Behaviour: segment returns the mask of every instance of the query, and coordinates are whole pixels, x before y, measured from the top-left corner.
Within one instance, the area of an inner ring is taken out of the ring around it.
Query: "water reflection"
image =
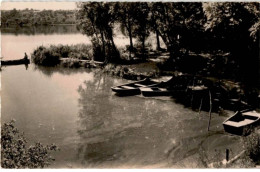
[[[102,161],[112,159],[118,150],[116,144],[109,144],[109,136],[113,131],[109,130],[108,126],[110,125],[111,119],[113,119],[112,115],[113,105],[111,101],[110,102],[111,97],[109,93],[110,88],[113,84],[113,80],[105,75],[95,74],[93,81],[85,81],[83,85],[79,87],[78,91],[80,95],[79,103],[81,108],[79,114],[80,130],[77,132],[84,141],[79,147],[78,152],[78,158],[82,159],[84,164],[85,160],[94,162],[98,161]]]
[[[85,72],[90,73],[90,70],[88,69],[81,68],[77,69],[61,67],[47,67],[35,65],[32,65],[33,70],[35,71],[39,71],[43,74],[48,77],[52,77],[53,75],[53,74],[57,73],[67,76],[65,75],[70,75],[78,73],[83,73]]]
[[[52,26],[41,26],[23,27],[8,27],[0,28],[1,34],[27,35],[37,35],[42,34],[46,35],[59,34],[66,34],[79,33],[79,31],[76,26],[77,25],[56,25]]]
[[[165,147],[169,143],[168,139],[170,131],[167,130],[174,126],[172,123],[167,123],[175,119],[174,115],[179,113],[168,109],[170,104],[171,107],[179,106],[168,100],[145,99],[137,96],[125,97],[117,97],[111,92],[110,87],[116,84],[117,80],[105,75],[95,74],[93,81],[85,81],[83,85],[79,87],[78,92],[80,97],[79,102],[80,109],[79,114],[79,128],[78,132],[80,139],[77,157],[81,162],[83,164],[89,167],[94,167],[98,168],[103,167],[107,168],[108,167],[134,167],[131,165],[143,166],[161,162],[168,158],[164,152]]]
[[[205,156],[214,157],[215,150],[222,152],[221,157],[228,146],[234,150],[233,145],[237,149],[239,146],[238,138],[231,138],[223,133],[223,128],[221,124],[225,117],[213,116],[211,126],[211,131],[207,132],[208,117],[206,112],[197,113],[179,104],[174,103],[173,99],[153,98],[145,98],[140,96],[120,97],[116,96],[111,92],[110,87],[117,84],[118,80],[105,75],[95,74],[92,80],[85,81],[78,89],[79,97],[79,125],[78,134],[80,138],[78,143],[77,158],[83,166],[98,168],[162,168],[174,167],[183,168],[192,167],[196,168],[201,167],[205,167],[201,163],[201,155],[201,151],[204,151]]]

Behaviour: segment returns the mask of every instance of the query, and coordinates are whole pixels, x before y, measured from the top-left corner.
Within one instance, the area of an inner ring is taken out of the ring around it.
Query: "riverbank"
[[[130,80],[141,80],[147,78],[156,78],[164,76],[174,76],[185,75],[198,76],[209,83],[207,86],[211,90],[213,98],[218,102],[216,106],[225,107],[228,103],[231,106],[226,108],[236,111],[245,108],[260,108],[259,88],[249,88],[234,80],[217,78],[214,69],[220,66],[215,67],[217,63],[212,56],[207,54],[205,55],[187,54],[181,61],[179,60],[172,64],[172,69],[168,71],[167,65],[170,58],[170,54],[164,50],[165,51],[157,51],[151,50],[146,53],[146,59],[130,58],[129,52],[123,48],[119,49],[120,59],[117,63],[105,63],[93,60],[98,52],[93,52],[93,49],[91,45],[80,44],[72,46],[62,45],[54,46],[52,45],[48,47],[41,46],[34,50],[31,56],[33,62],[38,65],[49,66],[59,66],[71,68],[98,68],[102,72],[114,76]],[[223,59],[227,59],[228,55],[217,54],[216,56]],[[132,56],[136,57],[140,56],[140,53],[137,49]],[[223,66],[223,72],[227,67]],[[218,96],[219,93],[221,97]]]

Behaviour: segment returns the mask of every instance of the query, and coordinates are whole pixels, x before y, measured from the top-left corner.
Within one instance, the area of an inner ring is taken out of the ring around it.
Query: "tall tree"
[[[157,50],[160,50],[161,49],[160,44],[160,40],[159,38],[160,34],[158,28],[159,27],[156,21],[157,21],[156,9],[159,3],[162,3],[160,2],[156,2],[154,3],[150,3],[148,4],[150,9],[150,13],[149,22],[151,30],[156,34],[157,48]]]
[[[78,2],[79,11],[77,12],[77,16],[78,24],[83,31],[83,33],[91,37],[94,48],[94,52],[98,52],[101,48],[101,53],[100,53],[96,56],[101,56],[105,57],[105,62],[114,61],[116,61],[118,57],[118,51],[114,42],[113,37],[113,30],[115,19],[115,3],[97,2],[80,2],[79,4]]]
[[[181,39],[184,36],[189,32],[193,32],[200,29],[203,25],[202,20],[203,22],[202,3],[182,3],[184,2],[173,3],[168,2],[166,3],[155,3],[153,6],[153,13],[156,25],[157,25],[159,35],[161,36],[163,40],[166,45],[168,50],[170,53],[170,60],[173,60],[174,58],[179,56]]]
[[[147,2],[139,2],[135,9],[135,16],[134,14],[135,19],[135,23],[134,32],[136,35],[138,39],[141,43],[142,47],[142,54],[144,59],[145,57],[145,41],[146,39],[149,35],[149,14],[150,10],[148,5]]]
[[[133,49],[133,28],[135,24],[135,10],[137,7],[139,3],[135,2],[119,2],[117,3],[118,9],[118,17],[117,17],[120,23],[121,23],[121,27],[126,30],[129,37],[130,43],[130,48],[129,46],[130,54]]]

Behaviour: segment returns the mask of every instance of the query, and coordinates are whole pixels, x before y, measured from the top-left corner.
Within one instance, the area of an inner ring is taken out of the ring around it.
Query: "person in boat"
[[[26,53],[25,51],[24,60],[28,60],[28,55]]]

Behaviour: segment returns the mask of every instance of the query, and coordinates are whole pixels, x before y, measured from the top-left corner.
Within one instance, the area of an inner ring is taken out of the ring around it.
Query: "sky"
[[[1,4],[1,6],[0,8],[3,10],[10,10],[15,8],[18,9],[23,9],[27,8],[31,9],[31,8],[39,10],[45,10],[43,9],[50,10],[60,10],[58,9],[67,10],[71,10],[76,9],[76,5],[75,1],[85,1],[83,0],[55,0],[46,0],[0,0]],[[172,0],[175,1],[217,1],[215,0]],[[231,1],[239,1],[237,0],[228,0]],[[158,0],[161,1],[168,1],[166,0]],[[9,2],[11,1],[17,1],[15,2]],[[40,1],[46,1],[44,2],[38,2]],[[117,1],[119,0],[115,0],[113,1]],[[133,0],[131,1],[135,1],[137,0]],[[153,0],[149,0],[147,1],[151,1]],[[257,0],[253,0],[254,2],[255,1]],[[122,1],[127,1],[125,0],[124,0]],[[248,0],[251,1],[252,1],[252,0]],[[61,2],[56,2],[59,1]],[[29,1],[31,2],[28,2]],[[35,2],[32,2],[33,1]]]
[[[19,9],[23,9],[27,8],[30,9],[45,10],[43,9],[50,10],[60,10],[58,9],[65,10],[71,10],[76,9],[76,3],[74,2],[63,1],[57,2],[58,1],[46,2],[23,2],[11,2],[1,1],[1,10],[10,10],[16,8],[17,10]]]

